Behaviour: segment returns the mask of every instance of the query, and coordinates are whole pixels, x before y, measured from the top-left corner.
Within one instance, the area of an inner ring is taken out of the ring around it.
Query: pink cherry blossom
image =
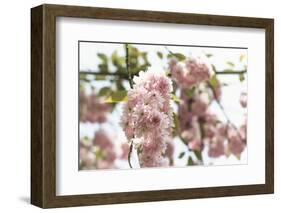
[[[197,151],[201,151],[202,145],[202,141],[199,139],[195,139],[191,140],[189,143],[188,141],[188,145],[189,149]]]
[[[124,105],[121,120],[121,124],[127,138],[133,141],[138,151],[139,162],[141,167],[165,166],[169,160],[164,156],[167,145],[167,138],[171,136],[173,122],[172,119],[172,112],[170,104],[170,94],[172,90],[172,81],[166,76],[164,72],[155,72],[150,70],[145,72],[141,71],[137,77],[136,75],[133,79],[134,84],[132,89],[128,93],[128,102]],[[134,142],[138,141],[138,143]]]
[[[80,141],[80,165],[82,165],[86,167],[87,168],[93,168],[95,158],[93,153],[91,152],[89,148],[81,144],[83,143]]]
[[[205,81],[209,79],[211,75],[211,66],[206,62],[199,58],[189,58],[182,62],[177,62],[175,58],[170,61],[170,68],[172,76],[172,77],[178,84],[181,88],[189,88],[201,82]]]
[[[209,146],[208,155],[211,157],[215,158],[219,157],[225,153],[225,147],[222,141],[220,140],[215,140],[211,141],[211,142]]]
[[[89,94],[91,95],[86,95],[84,91],[80,91],[80,121],[83,122],[87,122],[96,123],[94,122],[100,123],[104,123],[106,120],[106,113],[110,110],[110,106],[108,104],[104,103],[93,93]]]
[[[100,150],[101,154],[101,158],[100,159],[96,159],[97,163],[97,168],[105,169],[108,168],[113,168],[114,166],[114,162],[117,157],[115,152],[115,148],[113,143],[109,138],[106,133],[102,130],[100,130],[95,133],[95,136],[92,142],[94,147],[96,147]]]
[[[247,106],[247,93],[243,92],[242,92],[240,96],[240,103],[243,108],[246,108]]]
[[[241,154],[245,147],[245,143],[244,143],[240,134],[239,135],[239,131],[231,127],[229,128],[228,129],[228,147],[231,152],[232,153],[237,156]]]
[[[192,113],[196,116],[204,116],[207,110],[208,106],[203,100],[199,98],[195,98],[191,106],[192,110]]]

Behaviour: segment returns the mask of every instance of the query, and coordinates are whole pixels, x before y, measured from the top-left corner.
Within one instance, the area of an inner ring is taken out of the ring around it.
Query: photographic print
[[[274,193],[274,19],[260,18],[120,9],[44,4],[31,9],[31,203],[42,208],[46,208],[172,200],[262,194]]]
[[[109,169],[132,169],[152,167],[172,167],[209,166],[247,164],[247,48],[241,47],[218,47],[187,45],[121,43],[86,41],[79,41],[79,170]]]

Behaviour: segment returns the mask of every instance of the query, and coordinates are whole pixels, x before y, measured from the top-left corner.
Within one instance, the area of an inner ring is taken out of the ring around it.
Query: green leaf
[[[107,103],[125,102],[128,100],[127,93],[127,91],[125,90],[119,90],[121,91],[116,91],[111,93],[111,95],[104,101]]]
[[[157,56],[161,59],[163,59],[163,53],[158,51],[157,52]]]
[[[117,53],[117,51],[114,51],[111,56],[112,64],[120,70],[122,71],[123,67],[125,63],[125,57],[119,57]]]
[[[217,72],[216,68],[214,64],[211,64],[212,68],[214,72]]]
[[[106,96],[110,94],[111,90],[111,88],[109,87],[104,87],[100,89],[98,95],[99,96]]]
[[[103,152],[100,148],[99,148],[95,150],[94,153],[97,159],[102,159],[104,157]]]
[[[111,58],[113,65],[118,66],[119,66],[120,62],[119,64],[119,58],[117,52],[118,51],[114,51],[111,56]]]
[[[216,76],[217,75],[213,75],[209,81],[212,87],[215,88],[218,86],[218,80]]]
[[[176,102],[180,102],[180,100],[175,94],[171,94],[171,96],[172,100]]]
[[[175,57],[178,61],[182,61],[186,59],[186,58],[183,54],[179,53],[170,53],[166,56],[169,58],[171,58]]]
[[[238,155],[235,155],[238,160],[241,160],[241,154],[236,154]]]
[[[195,150],[194,153],[198,160],[202,161],[202,155],[201,151],[199,151]]]
[[[247,57],[243,54],[241,54],[239,58],[239,61],[241,62]]]
[[[209,58],[213,56],[213,54],[206,54],[206,58],[207,57]]]
[[[186,90],[186,93],[187,97],[191,99],[192,98],[193,98],[195,91],[195,87],[193,87],[191,88]]]
[[[100,71],[98,72],[103,73],[107,73],[108,71],[108,64],[106,63],[101,63],[103,64],[99,64],[98,67]]]
[[[170,70],[166,70],[165,73],[166,76],[171,77],[171,71]]]
[[[240,75],[239,73],[239,78],[240,82],[243,82],[245,79],[244,74],[242,72]]]
[[[234,67],[236,65],[232,62],[228,61],[226,62],[228,66],[229,64],[230,67]]]
[[[107,63],[108,61],[107,56],[105,54],[101,53],[97,53],[97,56],[104,62],[102,63]]]
[[[186,152],[181,152],[178,157],[180,159],[184,157],[185,153]]]
[[[191,157],[189,156],[188,160],[187,165],[191,165],[189,166],[195,165],[195,164]]]
[[[183,54],[179,53],[174,53],[173,55],[180,61],[182,61],[186,59],[186,58]]]

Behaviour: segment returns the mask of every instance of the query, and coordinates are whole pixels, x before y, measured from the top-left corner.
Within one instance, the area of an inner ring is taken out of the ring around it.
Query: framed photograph
[[[274,19],[207,15],[103,8],[56,5],[42,5],[31,9],[31,139],[31,203],[42,208],[169,200],[273,193],[274,189],[274,32]]]

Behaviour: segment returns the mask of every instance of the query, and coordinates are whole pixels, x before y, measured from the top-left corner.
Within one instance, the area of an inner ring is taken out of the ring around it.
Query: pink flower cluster
[[[227,135],[228,139],[228,148],[230,152],[237,156],[239,156],[242,152],[244,149],[246,145],[246,125],[242,125],[239,130],[237,129],[232,128],[234,127],[228,129]]]
[[[106,113],[110,110],[110,106],[108,104],[104,103],[102,103],[98,97],[93,93],[89,95],[86,95],[84,91],[80,91],[80,122],[89,122],[93,123],[97,122],[100,123],[104,123],[106,120]]]
[[[207,143],[209,147],[208,154],[209,156],[215,158],[225,154],[227,146],[225,144],[226,138],[227,140],[228,125],[220,122],[217,118],[217,116],[213,114],[208,114],[205,120],[204,126],[205,136],[203,140]]]
[[[111,168],[114,166],[114,162],[117,156],[116,157],[115,148],[113,142],[112,142],[104,131],[100,130],[95,133],[95,136],[93,140],[93,145],[99,149],[101,155],[97,162],[97,167],[100,168]]]
[[[100,169],[105,169],[114,168],[114,164],[115,160],[117,157],[116,151],[113,143],[109,138],[106,133],[102,130],[98,130],[90,143],[86,143],[85,141],[81,140],[80,143],[80,165],[85,168],[88,169],[93,169],[91,168]]]
[[[100,129],[95,134],[93,139],[87,138],[88,137],[80,139],[80,169],[86,169],[84,170],[95,169],[110,169],[118,167],[118,161],[120,164],[120,160],[127,161],[128,157],[129,150],[130,148],[128,143],[121,143],[120,145],[116,145],[108,136],[108,135],[104,130]]]
[[[210,65],[198,58],[189,58],[182,62],[177,61],[177,59],[173,58],[172,58],[169,65],[170,67],[172,77],[174,81],[178,84],[180,88],[191,88],[191,87],[196,85],[201,82],[209,79],[211,75],[211,71],[212,69]]]
[[[232,125],[228,123],[225,124],[218,120],[217,116],[208,111],[208,105],[209,103],[203,100],[202,99],[199,94],[195,94],[192,98],[188,98],[182,90],[181,99],[182,101],[179,106],[180,130],[181,137],[187,144],[190,150],[197,151],[202,151],[205,145],[209,146],[208,147],[208,155],[211,157],[219,157],[225,154],[228,155],[231,153],[238,157],[242,153],[245,148],[246,144],[246,124],[244,124],[238,129]]]
[[[199,121],[200,118],[206,115],[208,105],[202,100],[198,97],[193,99],[187,97],[187,96],[182,90],[181,92],[181,101],[179,105],[178,114],[179,112],[180,130],[180,134],[182,139],[187,143],[190,150],[197,151],[201,151],[203,146],[203,144],[201,138],[201,133],[200,129],[201,127]]]
[[[141,167],[152,167],[165,166],[169,164],[168,158],[164,156],[166,150],[167,144],[170,139],[173,124],[172,117],[172,112],[170,104],[170,94],[172,90],[172,82],[164,73],[160,72],[146,71],[147,72],[140,71],[139,76],[135,76],[133,80],[134,84],[133,88],[128,93],[128,102],[124,105],[123,114],[121,118],[121,124],[124,130],[126,137],[133,142],[134,145],[138,152],[138,156]]]
[[[80,151],[80,156],[79,161],[80,159],[80,163],[79,165],[80,169],[95,169],[94,163],[95,161],[95,155],[91,148],[92,148],[92,145],[87,143],[85,139],[81,139],[80,142],[79,153]]]

